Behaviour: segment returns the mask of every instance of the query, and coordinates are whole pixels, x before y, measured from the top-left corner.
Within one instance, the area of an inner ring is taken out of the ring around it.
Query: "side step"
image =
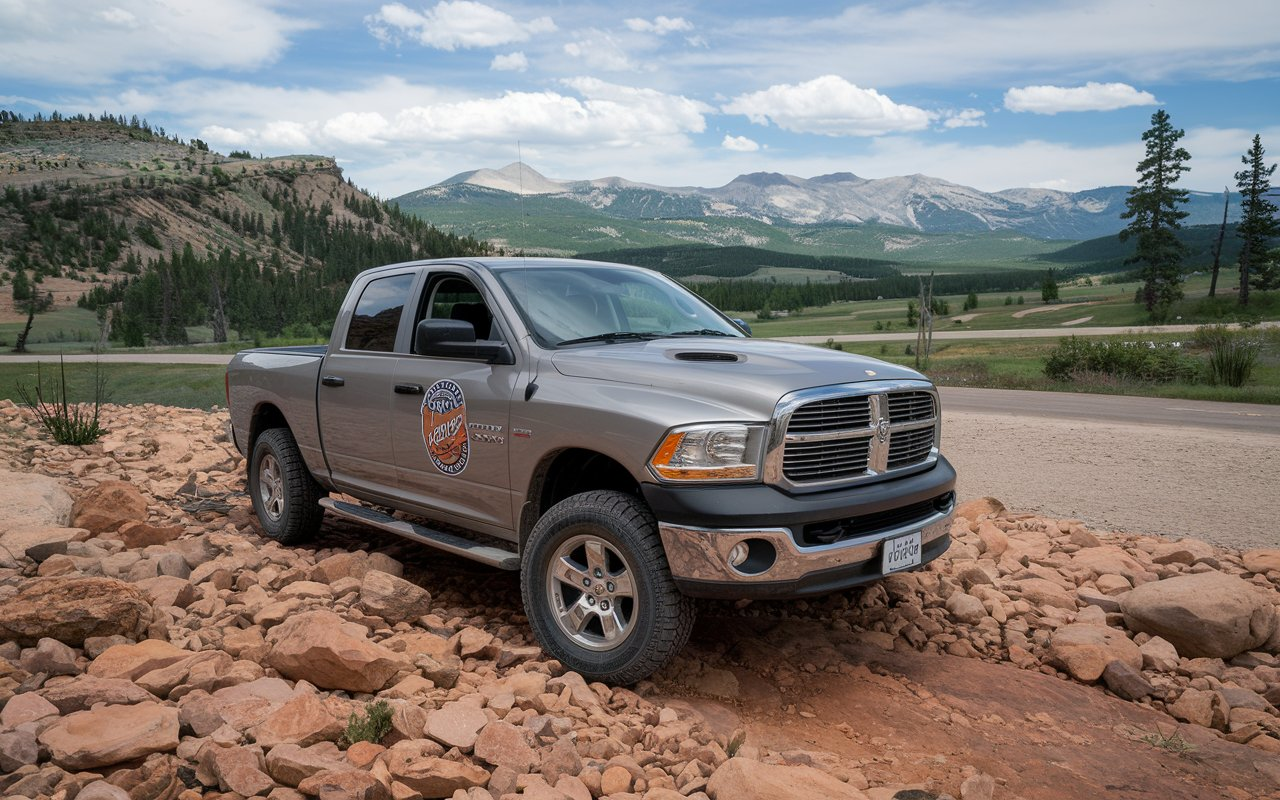
[[[465,558],[506,570],[519,571],[520,559],[517,553],[490,546],[481,545],[459,536],[395,518],[372,509],[326,497],[319,501],[321,506],[341,517],[377,528]]]

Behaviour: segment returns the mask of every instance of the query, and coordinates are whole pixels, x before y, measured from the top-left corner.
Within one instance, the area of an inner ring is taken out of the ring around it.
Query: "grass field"
[[[945,341],[935,340],[930,360],[924,372],[940,386],[1077,392],[1268,404],[1280,404],[1280,330],[1271,329],[1259,336],[1261,352],[1251,380],[1240,388],[1212,385],[1204,379],[1194,383],[1151,383],[1096,376],[1073,382],[1053,381],[1043,374],[1045,359],[1058,343],[1059,338],[1040,338]],[[843,350],[913,367],[917,362],[905,343],[847,342],[842,344]],[[1194,346],[1190,337],[1165,334],[1140,337],[1142,341],[1181,342],[1188,354],[1207,362],[1207,352]],[[1131,341],[1139,337],[1120,337]]]
[[[100,367],[107,380],[108,402],[123,404],[156,403],[173,406],[205,409],[226,404],[224,381],[225,368],[220,366],[182,365],[105,364]],[[19,385],[34,390],[37,380],[37,365],[43,378],[47,398],[51,380],[59,375],[58,359],[54,357],[41,364],[16,364],[0,362],[0,399],[9,399],[20,403]],[[76,363],[66,365],[69,402],[92,401],[94,364]]]
[[[978,294],[978,307],[966,313],[963,309],[965,295],[936,296],[950,304],[949,316],[935,318],[935,331],[957,330],[976,331],[1062,327],[1063,335],[1071,335],[1073,327],[1062,323],[1090,318],[1079,326],[1111,327],[1142,326],[1150,323],[1145,309],[1132,301],[1140,284],[1134,283],[1059,286],[1059,304],[1042,304],[1039,292]],[[764,338],[805,335],[842,335],[915,330],[907,325],[907,299],[839,303],[805,310],[802,314],[762,321],[750,312],[732,312],[750,322],[755,335]],[[1249,309],[1239,309],[1234,292],[1221,291],[1228,282],[1220,279],[1218,297],[1208,299],[1209,276],[1196,274],[1184,284],[1185,299],[1174,308],[1169,323],[1206,324],[1244,320],[1280,319],[1280,292],[1253,292]],[[971,314],[973,319],[957,322],[954,318]]]

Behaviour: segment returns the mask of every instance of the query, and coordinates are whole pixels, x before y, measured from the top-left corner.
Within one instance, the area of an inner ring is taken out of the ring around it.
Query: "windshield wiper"
[[[609,332],[562,341],[558,343],[556,347],[575,344],[594,342],[603,342],[612,343],[622,341],[640,341],[661,338],[662,334],[647,332],[616,331],[618,332]]]
[[[674,337],[693,336],[727,336],[731,337],[735,334],[713,329],[704,328],[696,330],[689,330],[672,332],[665,335]]]

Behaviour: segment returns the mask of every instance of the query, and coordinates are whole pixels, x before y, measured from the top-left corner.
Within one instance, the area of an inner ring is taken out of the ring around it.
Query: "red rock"
[[[43,526],[12,528],[0,535],[0,549],[7,551],[15,558],[25,556],[37,562],[42,562],[55,555],[66,554],[68,543],[86,541],[90,536],[90,532],[82,528],[74,528]]]
[[[1256,549],[1247,551],[1242,554],[1242,560],[1246,570],[1253,573],[1260,574],[1271,572],[1280,572],[1280,549],[1270,548],[1268,549]]]
[[[14,728],[25,723],[59,715],[59,709],[42,697],[33,693],[26,693],[12,696],[0,711],[0,727],[7,728]]]
[[[214,747],[212,758],[213,771],[222,790],[232,792],[245,797],[251,797],[268,794],[277,784],[264,771],[260,753],[243,747]]]
[[[180,649],[165,641],[153,639],[149,639],[135,644],[117,645],[108,649],[90,664],[87,674],[102,678],[121,678],[135,681],[140,677],[152,671],[161,669],[190,658],[194,655],[191,651]]]
[[[1126,626],[1168,640],[1183,657],[1230,658],[1265,644],[1277,629],[1277,614],[1271,598],[1256,587],[1237,577],[1217,572],[1207,572],[1202,574],[1178,576],[1138,586],[1120,599]]]
[[[970,521],[976,521],[981,515],[997,515],[1005,510],[1004,503],[992,497],[984,497],[967,501],[957,506],[954,513],[956,517],[963,517]]]
[[[135,585],[145,593],[154,605],[161,606],[170,606],[184,609],[198,598],[194,585],[185,579],[169,575],[162,575],[157,577],[138,581]]]
[[[539,762],[538,754],[529,744],[525,736],[525,729],[516,727],[503,721],[491,721],[482,729],[474,744],[475,757],[495,766],[506,766],[519,773],[530,772]]]
[[[88,709],[94,704],[103,703],[110,705],[130,705],[142,702],[154,702],[159,699],[127,679],[105,678],[84,674],[65,681],[46,683],[39,693],[63,714],[67,714]]]
[[[327,770],[311,776],[298,785],[298,790],[305,795],[317,797],[321,800],[393,800],[390,790],[375,778],[371,773],[360,770]]]
[[[133,549],[139,549],[154,545],[161,545],[166,544],[182,536],[184,531],[183,526],[154,526],[142,521],[129,521],[120,525],[117,534],[127,547]]]
[[[322,741],[334,741],[343,733],[344,725],[330,713],[319,697],[309,692],[299,694],[271,713],[250,732],[256,742],[263,747],[269,749],[285,744],[293,744],[304,748]]]
[[[293,744],[284,744],[273,747],[266,755],[266,770],[277,781],[286,785],[295,787],[307,778],[323,771],[344,771],[350,768],[337,746],[331,742],[325,742],[304,748]]]
[[[364,575],[360,590],[360,606],[366,613],[381,617],[390,623],[408,622],[429,612],[431,600],[430,593],[415,584],[403,579],[378,570],[371,570]]]
[[[867,800],[866,795],[826,773],[807,766],[791,766],[769,765],[736,756],[725,762],[713,773],[707,786],[707,793],[714,800],[811,800],[816,797],[825,800]]]
[[[35,645],[40,638],[49,637],[72,646],[81,646],[87,637],[119,635],[135,638],[143,633],[152,620],[152,608],[143,593],[129,583],[105,578],[83,577],[66,578],[56,577],[28,580],[15,595],[0,601],[0,640],[10,639],[26,646]]]
[[[1073,623],[1059,629],[1053,634],[1046,659],[1051,663],[1061,667],[1078,680],[1089,682],[1097,680],[1110,662],[1119,660],[1137,672],[1142,666],[1142,655],[1137,646],[1121,632],[1105,626],[1082,623]]]
[[[19,528],[65,527],[70,523],[73,505],[70,496],[56,479],[42,475],[0,470],[0,508],[4,508],[4,514],[0,518],[0,533]]]
[[[146,521],[148,502],[135,485],[122,481],[110,480],[101,483],[76,502],[73,517],[75,527],[85,528],[97,535],[117,531],[124,523],[132,521]]]
[[[630,791],[632,782],[631,773],[623,767],[615,765],[605,769],[601,777],[601,790],[603,795],[611,795]]]
[[[314,611],[294,616],[271,630],[268,639],[271,649],[269,656],[270,664],[282,674],[294,680],[307,680],[317,687],[362,692],[375,692],[383,688],[394,675],[409,664],[404,657],[368,640],[367,629],[360,625],[344,622],[340,616],[328,611]]]
[[[450,798],[455,791],[484,786],[489,782],[489,772],[475,765],[436,757],[424,757],[413,759],[388,759],[387,766],[393,779],[422,794],[423,798]]]
[[[464,751],[470,751],[476,742],[479,732],[489,721],[483,710],[473,704],[458,702],[452,702],[429,714],[425,730],[425,735],[448,747],[456,747]]]
[[[150,703],[125,706],[106,706],[62,717],[38,736],[40,743],[49,749],[54,763],[66,770],[87,770],[141,758],[152,753],[173,751],[177,748],[179,737],[179,709]]]

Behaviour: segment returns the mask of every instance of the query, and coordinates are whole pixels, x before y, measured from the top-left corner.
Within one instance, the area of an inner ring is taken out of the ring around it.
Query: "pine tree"
[[[1184,163],[1190,160],[1190,154],[1176,143],[1184,136],[1184,130],[1172,128],[1168,113],[1162,109],[1152,115],[1151,126],[1141,137],[1146,144],[1146,157],[1138,164],[1139,182],[1129,193],[1122,218],[1132,220],[1120,234],[1121,241],[1137,237],[1136,255],[1129,261],[1140,263],[1139,273],[1143,283],[1140,296],[1146,308],[1154,318],[1164,318],[1171,304],[1181,298],[1181,260],[1185,249],[1175,233],[1188,213],[1178,207],[1188,202],[1188,190],[1173,188],[1182,173],[1191,169]]]
[[[1054,269],[1049,269],[1046,273],[1041,285],[1041,290],[1042,302],[1047,303],[1057,302],[1059,298],[1059,288],[1054,273]]]
[[[1276,165],[1266,166],[1264,158],[1265,152],[1259,135],[1255,135],[1251,148],[1241,159],[1247,168],[1234,174],[1241,194],[1241,219],[1237,231],[1244,243],[1239,257],[1240,273],[1239,305],[1248,305],[1250,286],[1262,290],[1280,288],[1280,273],[1274,260],[1267,252],[1268,240],[1280,233],[1280,222],[1277,218],[1277,206],[1267,196],[1271,189],[1270,176],[1276,171]]]

